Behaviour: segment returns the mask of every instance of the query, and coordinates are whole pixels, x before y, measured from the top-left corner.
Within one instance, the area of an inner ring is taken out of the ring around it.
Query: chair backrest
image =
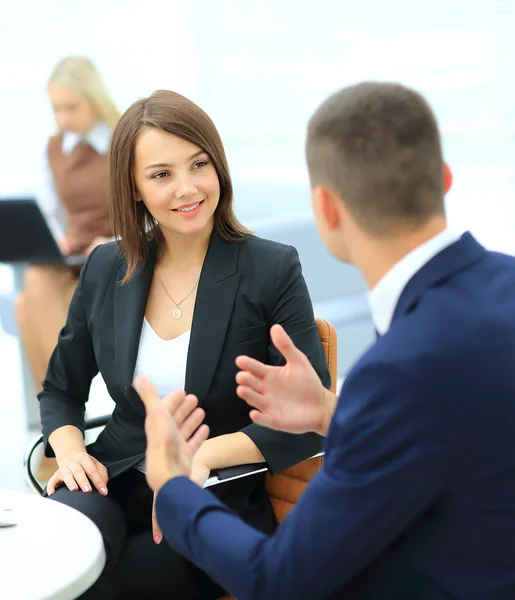
[[[279,522],[287,515],[297,502],[308,483],[314,475],[322,466],[323,457],[317,457],[306,460],[275,476],[266,475],[266,486],[276,517]],[[324,350],[331,378],[331,391],[336,393],[337,377],[337,345],[336,332],[330,323],[321,319],[316,319],[317,326]]]

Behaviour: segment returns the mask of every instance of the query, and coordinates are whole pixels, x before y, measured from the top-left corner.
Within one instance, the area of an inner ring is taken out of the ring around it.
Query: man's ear
[[[452,173],[447,163],[445,161],[443,164],[443,176],[444,186],[443,184],[444,190],[444,195],[448,193],[451,188],[453,180],[453,178]]]
[[[314,191],[315,199],[319,207],[320,215],[324,221],[329,231],[332,231],[338,228],[341,222],[341,215],[339,203],[341,202],[333,192],[324,186],[317,186]]]

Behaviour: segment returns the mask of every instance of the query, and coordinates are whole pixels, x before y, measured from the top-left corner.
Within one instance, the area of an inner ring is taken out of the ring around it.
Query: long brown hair
[[[233,189],[224,148],[218,132],[210,117],[193,102],[177,93],[162,90],[154,92],[151,96],[133,103],[120,118],[113,133],[109,155],[109,198],[112,227],[121,251],[127,261],[127,270],[123,283],[129,281],[140,263],[147,263],[150,257],[151,247],[155,243],[162,246],[164,239],[159,227],[143,202],[136,202],[137,192],[133,174],[135,140],[143,129],[155,127],[177,136],[198,146],[210,156],[216,170],[220,187],[220,198],[215,213],[214,229],[220,237],[228,241],[240,241],[252,233],[237,220],[233,210]]]

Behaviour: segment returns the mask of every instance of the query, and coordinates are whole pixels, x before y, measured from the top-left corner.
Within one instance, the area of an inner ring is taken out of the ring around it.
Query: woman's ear
[[[134,176],[133,174],[132,179],[133,197],[136,203],[137,202],[142,202],[143,200],[142,196],[137,187]]]

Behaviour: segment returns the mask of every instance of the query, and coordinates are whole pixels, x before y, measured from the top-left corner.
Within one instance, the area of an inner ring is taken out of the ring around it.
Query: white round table
[[[99,578],[105,563],[105,550],[100,532],[92,521],[76,510],[52,500],[31,494],[0,489],[0,520],[3,508],[10,508],[19,523],[11,527],[0,527],[0,598],[7,600],[72,600],[88,589]]]

